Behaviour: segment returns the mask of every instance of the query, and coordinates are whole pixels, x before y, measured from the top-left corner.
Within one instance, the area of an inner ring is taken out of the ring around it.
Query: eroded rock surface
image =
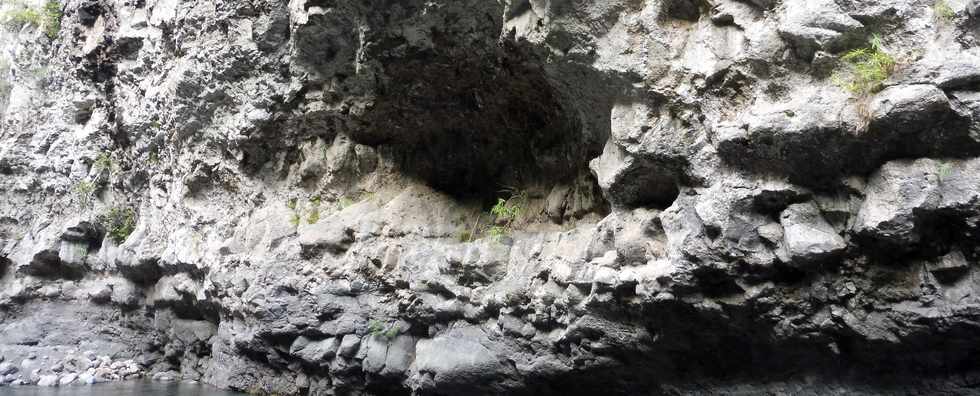
[[[680,0],[541,1],[515,0],[281,1],[65,0],[56,36],[39,26],[10,24],[0,34],[0,375],[0,384],[62,386],[139,377],[197,381],[256,394],[336,395],[851,394],[976,394],[980,343],[980,278],[972,271],[980,256],[980,57],[976,1],[944,0],[951,12],[924,1]],[[845,52],[865,47],[874,35],[899,63],[873,92],[851,93],[840,84]],[[5,1],[0,12],[22,6]]]

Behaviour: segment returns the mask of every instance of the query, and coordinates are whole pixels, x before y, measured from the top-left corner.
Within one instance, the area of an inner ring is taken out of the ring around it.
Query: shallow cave
[[[511,189],[521,190],[529,186],[569,185],[584,177],[592,186],[598,186],[588,167],[588,161],[600,155],[605,137],[587,127],[579,116],[580,109],[555,86],[542,66],[512,45],[503,44],[493,55],[449,59],[437,53],[422,53],[391,64],[386,69],[388,78],[379,101],[370,111],[366,127],[352,133],[352,138],[360,143],[379,146],[404,174],[460,199],[475,199],[487,204],[506,194],[500,191]]]

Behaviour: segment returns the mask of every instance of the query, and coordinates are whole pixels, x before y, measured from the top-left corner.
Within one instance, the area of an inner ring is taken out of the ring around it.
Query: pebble
[[[113,361],[108,355],[97,356],[94,351],[86,351],[79,355],[68,354],[59,360],[55,358],[53,362],[43,362],[37,359],[37,355],[32,353],[21,362],[21,366],[5,361],[0,360],[0,385],[23,385],[54,386],[76,384],[93,384],[105,382],[142,378],[144,374],[141,366],[133,359]],[[177,372],[173,372],[170,381],[178,378]],[[29,371],[31,375],[21,374]]]

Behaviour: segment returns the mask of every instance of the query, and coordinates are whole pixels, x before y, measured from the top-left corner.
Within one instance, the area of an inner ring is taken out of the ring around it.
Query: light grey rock
[[[816,205],[808,202],[788,206],[780,215],[780,222],[783,230],[785,245],[790,257],[795,265],[803,266],[809,263],[836,257],[843,253],[847,246],[844,240],[836,231],[823,217]]]
[[[59,384],[59,375],[41,375],[36,385],[45,387],[58,386]]]
[[[65,386],[70,385],[78,378],[78,374],[76,373],[68,373],[60,378],[58,382],[60,386]]]
[[[444,389],[461,389],[469,387],[486,388],[502,391],[507,390],[508,377],[514,374],[510,368],[505,365],[503,358],[479,343],[478,340],[486,338],[479,329],[463,328],[445,335],[430,339],[418,340],[415,351],[415,364],[416,376],[420,376],[424,373],[431,375],[431,383],[422,382],[418,385],[422,388],[434,386]]]
[[[321,340],[310,340],[305,337],[301,336],[294,341],[290,348],[290,353],[308,364],[315,365],[325,365],[334,358],[341,346],[341,340],[333,337]]]
[[[15,365],[9,362],[0,362],[0,375],[8,375],[16,373],[19,371],[19,368]]]
[[[339,356],[350,358],[356,354],[361,343],[361,338],[353,334],[348,334],[343,336],[337,352]]]
[[[975,18],[980,17],[980,3],[976,0],[968,0],[966,7],[966,12],[971,16]]]
[[[791,44],[799,57],[809,61],[819,49],[831,52],[837,52],[856,42],[864,28],[863,24],[845,13],[835,2],[826,0],[819,0],[795,3],[784,8],[786,13],[779,27],[780,36]]]
[[[916,231],[917,213],[935,210],[941,197],[939,189],[938,164],[931,160],[919,160],[914,162],[904,161],[890,162],[884,166],[872,177],[867,190],[867,197],[860,210],[855,225],[855,231],[896,245],[905,246],[918,241],[920,236]]]
[[[897,130],[899,134],[928,126],[936,120],[951,112],[949,100],[942,90],[933,85],[909,85],[907,86],[895,86],[887,88],[875,96],[870,105],[870,115],[873,128]]]
[[[47,38],[44,26],[5,27],[0,38],[0,352],[15,365],[31,354],[41,357],[1,381],[33,384],[58,365],[79,384],[139,378],[191,380],[240,391],[274,394],[813,394],[962,393],[975,376],[977,291],[970,273],[980,234],[980,100],[974,20],[940,21],[918,1],[770,0],[568,1],[407,0],[396,2],[158,0],[145,2],[65,1],[59,34]],[[899,63],[878,93],[856,94],[840,87],[844,52],[865,46],[875,32]],[[492,204],[518,195],[515,219],[490,218]],[[133,209],[132,233],[106,225],[105,214]],[[972,13],[973,2],[948,1],[957,13]],[[372,323],[397,324],[398,332],[372,330]]]

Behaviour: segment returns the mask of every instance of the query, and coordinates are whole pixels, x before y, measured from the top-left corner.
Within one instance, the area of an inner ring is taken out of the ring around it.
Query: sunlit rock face
[[[0,384],[66,385],[128,379],[192,380],[260,395],[498,395],[817,394],[970,393],[980,370],[980,278],[972,273],[980,255],[980,4],[972,0],[921,1],[687,0],[367,0],[63,1],[0,5],[5,24],[0,40]],[[15,19],[28,8],[41,11],[37,20]],[[889,60],[879,68],[863,59]]]

